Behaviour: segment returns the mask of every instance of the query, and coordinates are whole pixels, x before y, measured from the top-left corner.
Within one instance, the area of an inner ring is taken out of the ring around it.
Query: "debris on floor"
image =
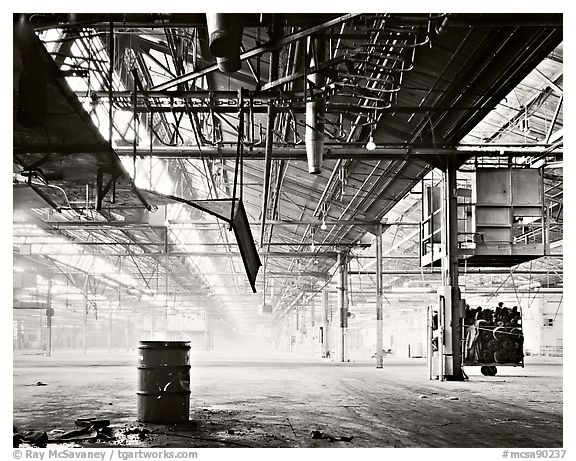
[[[126,435],[136,435],[138,439],[143,440],[147,438],[151,432],[151,431],[145,428],[136,427],[133,427],[129,428],[123,432]]]
[[[13,444],[15,449],[23,444],[34,447],[39,447],[44,448],[49,444],[54,444],[74,442],[86,442],[109,441],[114,439],[113,429],[109,426],[111,421],[106,419],[84,418],[79,418],[75,420],[75,425],[80,428],[66,431],[55,429],[49,433],[40,431],[33,431],[19,432],[16,426],[13,427]]]
[[[86,418],[79,418],[75,420],[75,425],[81,428],[66,432],[62,434],[54,440],[55,442],[60,441],[86,441],[109,440],[114,439],[113,431],[110,427],[110,420],[106,419]]]
[[[24,444],[34,447],[46,448],[48,441],[48,436],[46,432],[36,431],[26,431],[21,433],[16,426],[13,426],[13,448],[17,448]]]
[[[327,434],[322,431],[318,430],[312,430],[311,433],[311,438],[314,439],[326,439],[330,441],[331,442],[339,441],[346,442],[351,442],[353,438],[353,436],[334,436]]]
[[[83,418],[77,418],[75,421],[75,425],[81,427],[89,427],[91,426],[95,428],[102,428],[110,426],[110,420],[108,419]]]
[[[324,435],[323,432],[322,432],[318,430],[313,430],[312,432],[311,430],[311,435],[312,439],[319,439],[323,438]]]
[[[453,396],[449,397],[446,398],[449,400],[459,400],[459,397]]]
[[[423,395],[419,395],[419,398],[421,399],[425,399],[429,398],[427,396],[422,394]]]

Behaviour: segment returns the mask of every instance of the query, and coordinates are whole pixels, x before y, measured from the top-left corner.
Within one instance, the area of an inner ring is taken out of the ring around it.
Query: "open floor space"
[[[500,367],[496,377],[481,376],[477,367],[465,368],[470,381],[441,383],[427,380],[425,363],[422,359],[400,360],[386,359],[383,369],[376,369],[373,362],[337,363],[285,353],[263,355],[259,350],[240,353],[198,352],[191,355],[190,423],[183,425],[142,425],[136,420],[137,362],[136,353],[58,353],[51,357],[31,356],[14,356],[14,423],[20,430],[53,431],[73,429],[76,418],[110,419],[112,426],[121,432],[134,427],[147,428],[151,433],[144,438],[122,438],[87,446],[109,446],[178,447],[474,447],[562,447],[562,363],[557,360],[529,360],[525,368]],[[315,438],[314,431],[320,431],[327,438]]]

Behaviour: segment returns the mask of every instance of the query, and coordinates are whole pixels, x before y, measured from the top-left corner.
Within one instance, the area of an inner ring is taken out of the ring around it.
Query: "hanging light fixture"
[[[376,149],[376,145],[373,139],[373,125],[371,125],[370,132],[369,140],[365,146],[365,148],[369,151],[373,151]]]
[[[376,148],[376,143],[375,145],[372,135],[371,137],[370,135],[369,140],[365,146],[365,148],[369,151],[374,151]]]
[[[327,212],[325,203],[323,203],[322,206],[322,223],[320,227],[320,229],[324,231],[327,230],[327,226],[325,220],[326,214]]]
[[[346,179],[346,171],[343,165],[342,165],[339,171],[339,179],[341,183],[340,198],[341,201],[345,195],[345,188],[347,180]]]
[[[315,244],[314,239],[315,229],[312,227],[310,231],[311,233],[311,240],[310,250],[313,252],[315,252]]]

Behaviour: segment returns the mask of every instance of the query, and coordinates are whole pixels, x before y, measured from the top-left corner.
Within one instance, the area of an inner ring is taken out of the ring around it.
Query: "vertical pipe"
[[[109,142],[112,146],[113,128],[113,77],[115,53],[114,46],[114,25],[113,21],[110,21],[109,26],[109,56],[110,60],[109,73],[109,86],[108,90],[109,94]]]
[[[314,91],[324,86],[325,80],[322,72],[316,72],[310,76],[313,87],[310,97],[310,101],[306,103],[306,124],[305,137],[309,174],[320,174],[324,147],[324,131],[325,105],[323,96],[318,97],[314,96]],[[315,52],[311,63],[311,67],[318,66],[325,58],[325,53],[326,45],[324,37],[311,39]],[[306,77],[304,82],[306,91],[308,83],[308,77]],[[306,61],[305,66],[309,65]]]
[[[228,73],[235,72],[241,69],[240,50],[242,42],[243,25],[240,15],[229,13],[207,13],[206,16],[207,23],[210,53],[217,58],[217,63],[220,71]]]
[[[382,238],[383,226],[379,223],[376,227],[376,368],[383,368],[383,316],[382,295],[383,297],[382,288]]]
[[[539,185],[540,189],[541,211],[542,233],[542,238],[544,254],[548,254],[550,249],[549,247],[550,243],[550,236],[551,210],[551,205],[547,206],[545,201],[545,197],[544,172],[543,168],[539,168]]]
[[[267,121],[267,125],[265,149],[265,161],[264,178],[263,195],[261,211],[260,248],[263,248],[264,242],[265,227],[267,207],[269,194],[272,159],[273,139],[275,113],[272,99],[268,102]],[[271,51],[269,67],[269,82],[273,81],[278,78],[279,54],[278,50]],[[276,38],[277,34],[276,19],[272,20],[272,30],[270,31],[271,39]]]

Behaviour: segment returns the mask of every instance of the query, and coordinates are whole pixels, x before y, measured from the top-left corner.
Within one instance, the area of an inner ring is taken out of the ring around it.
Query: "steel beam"
[[[410,147],[406,148],[394,147],[377,147],[374,151],[369,151],[362,147],[345,147],[327,146],[323,158],[330,160],[348,159],[353,160],[399,160],[408,158],[425,160],[442,156],[461,156],[467,158],[471,156],[484,157],[522,157],[542,155],[545,148],[528,148],[476,149],[430,148]],[[140,149],[136,151],[136,156],[142,158],[152,157],[176,159],[232,159],[236,157],[236,147],[203,147],[199,149],[193,146],[181,148],[154,147],[152,151],[148,149]],[[306,161],[306,148],[274,146],[270,158],[277,160],[297,160]],[[257,147],[244,150],[243,155],[244,160],[265,160],[266,149]],[[118,156],[128,156],[132,157],[134,153],[131,148],[121,147],[115,147]],[[563,157],[563,150],[561,149],[547,154],[556,157]]]
[[[483,106],[385,106],[372,108],[368,106],[356,105],[356,106],[334,103],[329,103],[325,106],[327,111],[332,113],[361,114],[372,112],[395,114],[448,113],[453,112],[475,112],[483,110]],[[211,112],[219,114],[235,114],[239,111],[237,103],[228,103],[211,105],[206,102],[193,103],[188,106],[181,104],[170,106],[166,103],[162,105],[152,105],[149,100],[145,105],[138,104],[134,107],[133,102],[131,108],[126,104],[123,110],[135,112],[139,114],[144,113],[202,113]],[[261,96],[257,99],[268,101],[277,100],[276,112],[286,113],[290,112],[300,114],[306,111],[304,106],[305,98],[304,93],[282,93],[278,95]],[[266,107],[261,105],[253,105],[252,113],[266,113]],[[328,93],[320,89],[315,94]]]
[[[41,224],[57,229],[78,228],[84,228],[88,229],[97,228],[124,228],[137,230],[146,229],[165,229],[166,225],[155,225],[138,222],[122,221],[103,221],[99,222],[93,221],[46,221]],[[385,227],[392,226],[419,226],[418,222],[399,221],[395,222],[383,222],[372,220],[325,220],[326,226],[374,226],[382,223]],[[323,221],[313,220],[268,220],[267,225],[282,226],[317,225],[319,228]],[[170,225],[178,226],[193,225],[216,225],[220,226],[219,223],[207,221],[175,221],[170,221]],[[14,224],[31,224],[27,221],[15,221]],[[261,223],[253,221],[248,223],[252,226],[256,226]]]
[[[508,275],[512,272],[512,275],[544,275],[563,274],[563,269],[545,270],[509,270],[501,269],[479,268],[469,268],[460,276],[473,275]],[[430,269],[418,270],[383,270],[380,272],[384,275],[413,275],[417,276],[426,275],[440,275],[442,272],[440,268],[431,270]],[[377,271],[362,271],[350,270],[348,275],[377,275]]]
[[[134,242],[104,241],[92,241],[88,242],[84,241],[56,242],[49,240],[43,241],[35,241],[14,243],[15,246],[22,245],[56,245],[65,247],[70,246],[121,246],[132,247],[130,246],[147,247],[151,246],[155,247],[170,248],[182,246],[205,247],[217,247],[221,246],[230,247],[234,247],[238,246],[238,242],[211,242],[207,243],[191,242],[165,243],[167,242],[144,242],[138,243]],[[350,247],[361,248],[367,248],[372,245],[369,243],[360,243],[352,242],[348,243],[342,242],[336,243],[315,243],[315,246],[326,247],[339,247],[346,248]],[[303,244],[299,242],[271,242],[266,245],[273,246],[302,246]]]
[[[535,70],[543,80],[561,96],[563,95],[563,89],[557,85],[554,81],[547,76],[538,69],[536,68]]]
[[[144,252],[140,253],[128,252],[114,252],[96,253],[89,256],[129,257],[139,258],[144,257],[152,258],[167,257],[240,257],[240,252],[228,252],[222,251],[218,252],[210,251],[206,252],[196,251],[180,251],[172,252]],[[326,258],[337,259],[337,252],[333,251],[321,252],[307,252],[289,251],[285,252],[265,251],[258,254],[261,256],[265,256],[273,258]],[[31,254],[41,256],[60,256],[64,255],[75,256],[86,256],[86,254],[70,252],[42,251],[31,252]]]

